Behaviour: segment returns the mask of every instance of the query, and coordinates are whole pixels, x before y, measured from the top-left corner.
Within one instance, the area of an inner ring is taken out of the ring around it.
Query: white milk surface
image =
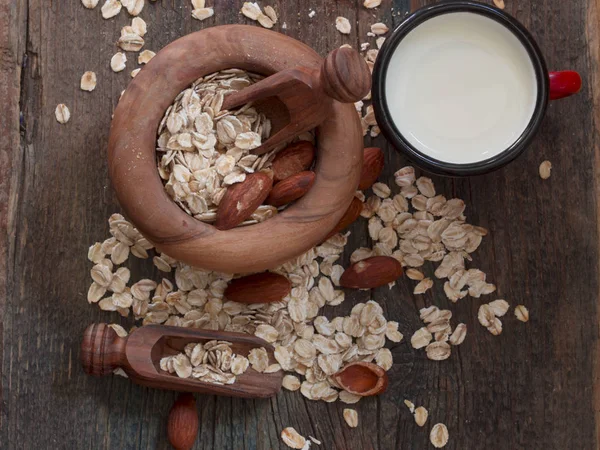
[[[387,101],[392,120],[405,138],[419,151],[441,161],[455,163],[470,163],[485,160],[499,154],[517,140],[527,126],[533,114],[537,95],[537,88],[534,68],[527,51],[512,32],[493,20],[474,13],[459,12],[440,15],[428,20],[415,28],[399,43],[392,56],[387,70],[385,84]]]

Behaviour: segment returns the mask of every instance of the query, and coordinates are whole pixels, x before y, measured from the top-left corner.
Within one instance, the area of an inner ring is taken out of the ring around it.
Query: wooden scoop
[[[332,101],[336,100],[343,103],[353,103],[365,97],[371,88],[371,76],[367,64],[357,51],[349,48],[339,48],[328,54],[319,70],[306,68],[301,66],[281,71],[237,92],[231,93],[225,97],[222,109],[229,110],[252,102],[270,118],[274,126],[274,134],[251,153],[259,155],[268,152],[305,131],[311,130],[323,122],[331,112]]]
[[[272,373],[259,373],[250,367],[242,375],[236,376],[235,384],[221,385],[205,382],[192,378],[181,378],[176,375],[162,371],[159,365],[161,358],[181,353],[188,343],[206,342],[212,340],[224,340],[232,343],[233,353],[245,356],[254,348],[264,347],[267,351],[270,365],[276,363],[273,352],[273,347],[263,340],[248,334],[156,325],[150,325],[137,329],[128,337],[119,337],[113,329],[106,324],[91,324],[84,332],[80,358],[85,372],[90,375],[100,376],[109,375],[117,368],[122,368],[131,380],[141,385],[157,388],[245,398],[263,398],[275,396],[281,389],[283,371]]]

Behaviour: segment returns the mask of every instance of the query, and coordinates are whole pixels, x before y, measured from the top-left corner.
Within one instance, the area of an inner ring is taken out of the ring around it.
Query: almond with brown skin
[[[363,204],[358,198],[354,197],[350,205],[338,223],[333,229],[327,236],[325,240],[329,239],[330,237],[343,230],[353,223],[359,217],[361,212],[362,212]]]
[[[226,289],[224,295],[227,300],[243,303],[268,303],[282,300],[291,290],[291,282],[285,277],[278,274],[266,272],[246,276],[232,280]]]
[[[288,204],[302,197],[309,191],[313,184],[315,179],[315,173],[311,171],[304,171],[294,175],[293,175],[277,183],[272,189],[267,199],[266,203],[273,206],[278,207]]]
[[[346,365],[338,372],[333,375],[333,379],[346,391],[355,395],[362,396],[367,396],[378,395],[382,393],[387,389],[388,383],[388,377],[384,369],[373,363],[362,361],[358,361]]]
[[[272,179],[265,173],[259,172],[247,175],[245,181],[233,185],[229,187],[219,205],[216,216],[215,227],[220,230],[227,230],[233,228],[249,218],[252,214],[264,201],[267,197],[272,187]]]
[[[347,288],[351,288],[366,289],[379,287],[394,281],[403,274],[403,270],[401,264],[395,258],[387,256],[374,256],[357,262],[344,271],[340,279],[340,285]]]
[[[364,149],[363,160],[363,166],[358,187],[359,190],[364,190],[370,188],[377,180],[384,166],[384,155],[380,148],[374,147],[369,147]]]
[[[196,402],[194,396],[188,392],[180,395],[172,407],[169,414],[168,421],[168,437],[171,444],[176,450],[190,450],[194,445],[198,433],[199,425],[199,421],[196,406]]]
[[[305,141],[300,141],[290,145],[278,153],[274,159],[272,164],[272,168],[274,175],[274,184],[300,172],[304,171],[310,168],[315,158],[315,148],[312,143]]]

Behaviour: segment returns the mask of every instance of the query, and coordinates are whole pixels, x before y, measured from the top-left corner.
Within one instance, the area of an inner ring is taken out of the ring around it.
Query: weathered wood
[[[530,323],[520,323],[509,312],[502,335],[494,337],[476,322],[479,299],[464,299],[455,305],[448,302],[439,283],[424,296],[412,296],[413,282],[402,278],[395,287],[348,293],[345,304],[325,310],[328,316],[348,313],[354,303],[374,297],[383,305],[387,319],[399,321],[405,340],[392,346],[395,365],[388,374],[390,383],[384,396],[364,399],[355,406],[359,414],[359,428],[349,429],[342,419],[343,403],[308,402],[297,392],[283,392],[271,400],[248,400],[198,396],[201,429],[195,449],[285,449],[278,435],[286,425],[323,440],[322,449],[430,449],[428,434],[433,423],[444,422],[451,433],[447,449],[596,449],[600,401],[598,367],[598,253],[600,86],[598,59],[599,0],[506,0],[507,11],[521,20],[538,40],[551,70],[572,69],[581,72],[585,85],[578,96],[552,103],[540,133],[529,150],[514,163],[491,175],[464,180],[434,178],[438,192],[466,200],[469,220],[490,229],[471,266],[482,268],[499,288],[496,298],[506,298],[512,306],[524,303],[532,313]],[[2,448],[126,449],[167,448],[166,418],[176,393],[140,387],[120,377],[91,378],[78,367],[78,345],[87,324],[119,319],[86,303],[85,296],[89,283],[87,247],[108,234],[106,217],[119,210],[108,177],[106,151],[110,119],[121,90],[127,85],[135,56],[128,53],[128,71],[112,74],[109,63],[120,28],[131,20],[124,12],[107,22],[101,18],[99,9],[85,10],[79,1],[0,0],[0,132],[0,199],[2,240],[0,244],[0,296],[1,381],[0,444]],[[307,43],[322,55],[345,42],[358,47],[372,23],[398,24],[408,10],[426,3],[421,0],[384,0],[382,7],[367,11],[360,0],[289,2],[271,1],[281,19],[274,28]],[[141,16],[150,24],[145,47],[155,51],[182,35],[217,24],[251,22],[238,14],[243,1],[215,1],[215,16],[202,22],[191,19],[189,1],[147,3]],[[453,310],[452,323],[467,323],[467,338],[447,361],[433,362],[405,342],[420,325],[417,308],[433,304]],[[386,159],[383,180],[393,182],[393,171],[407,162],[377,137],[366,142],[384,148]],[[352,236],[343,263],[347,266],[352,248],[370,245],[364,219],[351,226]],[[419,428],[402,402],[405,398],[428,408],[431,416],[425,428]],[[79,79],[85,70],[96,70],[99,85],[93,93],[79,91]],[[67,126],[54,120],[54,107],[63,101],[73,114]],[[337,15],[347,17],[353,26],[351,35],[340,35],[333,26]],[[552,178],[542,181],[537,174],[539,163],[546,158],[553,162]],[[154,275],[147,264],[133,263],[132,279]],[[18,105],[23,113],[22,134],[19,140]],[[28,56],[21,83],[19,70],[24,54]]]
[[[595,138],[595,144],[594,148],[595,160],[595,186],[597,213],[599,218],[597,222],[599,240],[600,242],[600,0],[593,0],[589,2],[588,13],[586,20],[586,31],[590,54],[589,84],[592,88],[592,96],[595,127],[594,126]],[[594,396],[594,412],[596,427],[595,433],[596,443],[600,443],[600,345],[597,343],[592,355],[594,366],[593,392]],[[600,307],[596,313],[600,315]],[[600,300],[600,291],[597,296]]]
[[[15,266],[16,229],[19,200],[23,185],[22,172],[24,168],[24,149],[21,145],[19,118],[19,111],[21,96],[21,70],[27,37],[26,10],[21,3],[16,3],[9,0],[0,0],[0,99],[0,170],[0,362],[5,360],[8,349],[5,344],[7,335],[10,331],[10,303],[6,300],[12,295]],[[6,406],[9,396],[3,382],[0,393],[0,431],[8,426],[8,411]],[[0,367],[0,374],[4,373]]]

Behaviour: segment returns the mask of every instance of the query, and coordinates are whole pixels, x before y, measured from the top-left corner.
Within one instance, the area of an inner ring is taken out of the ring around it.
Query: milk
[[[535,108],[537,88],[534,66],[524,47],[512,32],[492,19],[473,13],[457,12],[440,15],[426,21],[414,29],[399,43],[392,56],[386,73],[385,92],[391,119],[402,134],[417,150],[438,160],[453,163],[471,163],[485,160],[499,154],[515,142],[527,127]]]

